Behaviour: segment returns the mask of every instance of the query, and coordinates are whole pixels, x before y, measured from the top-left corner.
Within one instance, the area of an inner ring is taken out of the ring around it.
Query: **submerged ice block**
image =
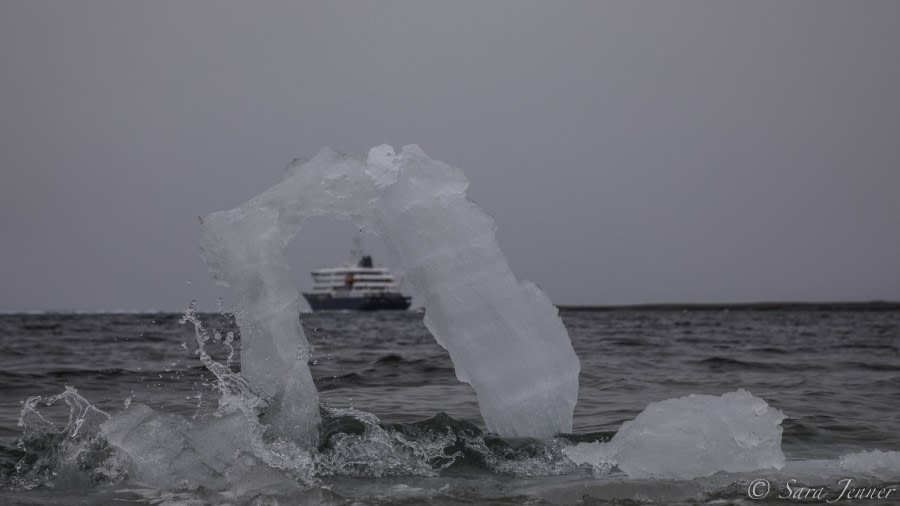
[[[460,170],[432,159],[415,145],[405,146],[399,155],[387,144],[373,148],[365,162],[325,148],[309,162],[294,161],[280,182],[238,208],[209,215],[201,225],[201,255],[218,282],[236,289],[238,321],[242,337],[242,372],[252,384],[274,399],[268,418],[275,432],[312,443],[319,422],[316,392],[308,368],[308,344],[299,323],[298,290],[292,285],[284,250],[308,216],[322,216],[349,220],[384,239],[393,268],[403,272],[426,307],[425,323],[438,342],[448,350],[459,379],[473,385],[487,429],[504,436],[551,437],[554,433],[571,431],[573,411],[577,396],[579,365],[567,333],[553,305],[535,284],[516,281],[495,239],[495,222],[466,197],[468,182]]]

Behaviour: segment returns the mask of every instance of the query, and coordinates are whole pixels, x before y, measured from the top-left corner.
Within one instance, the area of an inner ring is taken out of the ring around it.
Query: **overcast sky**
[[[311,157],[323,146],[361,155],[376,144],[419,144],[430,156],[462,168],[471,182],[469,196],[499,221],[499,242],[517,276],[538,283],[558,305],[787,300],[900,300],[900,2],[892,1],[426,2],[49,1],[1,0],[0,21],[0,310],[57,309],[184,309],[194,298],[207,309],[228,292],[213,286],[197,254],[197,216],[237,206],[276,182],[293,157]],[[322,219],[303,230],[291,248],[297,284],[308,288],[309,269],[347,259],[354,230],[349,224]],[[381,264],[386,261],[380,240],[369,236],[365,242]]]

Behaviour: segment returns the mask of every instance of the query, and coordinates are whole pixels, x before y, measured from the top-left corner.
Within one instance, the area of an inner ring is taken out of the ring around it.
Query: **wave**
[[[712,370],[727,370],[770,371],[791,371],[796,370],[796,365],[773,362],[761,362],[742,360],[724,357],[715,356],[691,362],[693,363],[708,367]],[[809,364],[803,367],[808,370],[813,369],[824,369],[826,367]]]
[[[572,442],[563,437],[550,442],[527,439],[507,439],[486,435],[472,423],[456,420],[443,413],[412,423],[384,423],[372,414],[352,409],[320,408],[323,420],[317,452],[309,453],[283,440],[264,440],[260,420],[235,411],[219,416],[209,415],[194,420],[153,410],[144,405],[133,405],[112,416],[96,408],[71,387],[61,394],[50,398],[32,397],[25,402],[20,420],[25,429],[20,446],[25,453],[13,471],[7,466],[4,487],[16,489],[66,485],[105,485],[122,483],[130,477],[155,487],[168,489],[205,487],[219,491],[228,485],[228,474],[237,466],[264,465],[281,478],[298,480],[309,485],[326,476],[378,477],[391,476],[432,476],[463,470],[525,476],[548,476],[574,472],[578,468],[560,450]],[[69,423],[59,428],[41,411],[61,401],[70,407]]]
[[[454,478],[478,478],[462,488],[483,501],[488,491],[479,484],[496,483],[487,476],[504,477],[523,487],[543,487],[533,493],[557,495],[564,489],[580,491],[583,497],[635,497],[630,493],[658,490],[663,501],[728,501],[746,497],[746,482],[766,476],[777,487],[793,477],[808,485],[833,485],[848,472],[865,483],[880,483],[899,476],[900,452],[864,451],[846,454],[837,459],[789,461],[782,470],[769,469],[746,473],[718,473],[708,477],[681,481],[634,480],[615,468],[593,478],[591,465],[577,464],[566,455],[566,449],[580,443],[608,442],[615,433],[561,434],[546,442],[527,438],[504,438],[484,433],[473,424],[439,413],[426,419],[407,423],[388,423],[359,410],[321,407],[322,423],[318,448],[308,453],[286,441],[261,439],[258,422],[237,412],[193,420],[135,405],[113,415],[98,410],[71,388],[54,398],[30,398],[25,404],[21,418],[25,427],[20,450],[0,456],[0,489],[16,491],[47,487],[56,490],[96,490],[115,485],[121,490],[152,487],[152,494],[224,494],[230,497],[254,497],[261,493],[305,496],[312,490],[330,489],[328,480],[339,477],[362,478],[407,477],[403,482],[422,486],[393,490],[392,498],[399,492],[434,496],[438,487],[445,492],[458,486]],[[42,415],[40,406],[64,402],[71,409],[68,424],[57,428]],[[572,477],[559,482],[535,481],[549,477]],[[524,492],[506,489],[506,501]],[[412,481],[408,478],[431,479],[441,477],[441,482]],[[387,482],[381,482],[369,482],[376,488]]]
[[[0,455],[0,500],[11,492],[37,489],[83,495],[113,489],[129,493],[140,492],[140,502],[157,503],[160,497],[179,498],[189,502],[239,502],[261,496],[309,499],[313,502],[348,503],[333,479],[366,479],[369,500],[424,502],[444,498],[451,501],[518,503],[538,497],[554,502],[606,501],[652,496],[665,503],[728,502],[747,499],[747,483],[763,477],[779,488],[791,478],[810,486],[822,485],[836,497],[836,483],[850,473],[863,484],[880,484],[900,476],[900,452],[870,450],[845,454],[839,458],[788,461],[782,469],[717,474],[689,480],[660,480],[632,478],[615,466],[598,474],[591,464],[578,464],[566,452],[580,444],[608,443],[615,433],[561,434],[547,441],[524,438],[504,438],[485,433],[471,423],[439,413],[422,420],[405,423],[383,422],[372,414],[352,409],[336,409],[320,406],[322,424],[317,447],[309,451],[281,439],[264,438],[264,404],[254,403],[195,418],[167,413],[136,404],[113,414],[97,409],[71,387],[61,394],[50,398],[30,397],[24,404],[20,418],[24,429],[19,448]],[[68,423],[55,425],[43,411],[61,403],[69,407]],[[789,431],[800,432],[822,424],[822,420],[802,420]],[[397,477],[403,482],[369,479]],[[244,391],[245,400],[255,394]],[[325,493],[329,501],[317,501]]]

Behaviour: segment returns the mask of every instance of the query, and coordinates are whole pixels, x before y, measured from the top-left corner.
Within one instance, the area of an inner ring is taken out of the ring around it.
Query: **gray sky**
[[[0,12],[0,310],[53,309],[183,309],[193,298],[208,309],[227,291],[213,287],[197,253],[197,216],[236,206],[276,182],[292,158],[313,156],[324,145],[360,155],[376,144],[418,144],[431,156],[462,168],[471,182],[469,196],[499,221],[498,239],[517,277],[537,282],[557,304],[900,299],[900,2],[894,1],[427,2],[35,1],[2,0]],[[292,246],[297,282],[305,288],[309,269],[347,258],[353,226],[315,219]],[[368,239],[377,261],[385,261],[379,238]]]

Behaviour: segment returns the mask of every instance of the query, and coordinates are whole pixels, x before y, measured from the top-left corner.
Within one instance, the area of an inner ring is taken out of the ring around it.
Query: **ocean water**
[[[315,355],[311,368],[319,391],[324,423],[319,448],[311,458],[291,468],[277,442],[267,442],[265,463],[255,459],[240,471],[184,465],[169,486],[136,478],[127,460],[116,455],[91,421],[134,417],[148,409],[198,438],[234,438],[220,411],[221,382],[201,361],[194,327],[177,313],[0,314],[0,504],[339,504],[708,504],[759,503],[750,496],[756,480],[765,480],[770,492],[763,501],[777,503],[816,502],[815,498],[784,497],[802,486],[822,488],[817,500],[839,499],[846,484],[896,490],[887,500],[867,499],[865,505],[900,500],[900,459],[888,452],[900,452],[900,310],[896,307],[789,306],[760,308],[586,309],[560,311],[581,362],[580,392],[572,431],[549,442],[504,439],[485,433],[473,390],[456,379],[450,358],[425,329],[420,312],[305,314],[301,317]],[[720,394],[744,388],[785,413],[782,447],[788,461],[784,469],[715,475],[693,480],[633,479],[614,468],[606,475],[568,461],[561,449],[580,442],[605,441],[651,402],[697,393]],[[203,347],[210,359],[236,372],[239,364],[239,335],[230,346],[225,337],[236,329],[230,316],[203,313],[200,317],[212,337]],[[262,467],[268,473],[249,484],[234,473],[259,473]],[[142,432],[136,430],[127,437],[141,440]],[[229,391],[240,398],[240,387]]]

